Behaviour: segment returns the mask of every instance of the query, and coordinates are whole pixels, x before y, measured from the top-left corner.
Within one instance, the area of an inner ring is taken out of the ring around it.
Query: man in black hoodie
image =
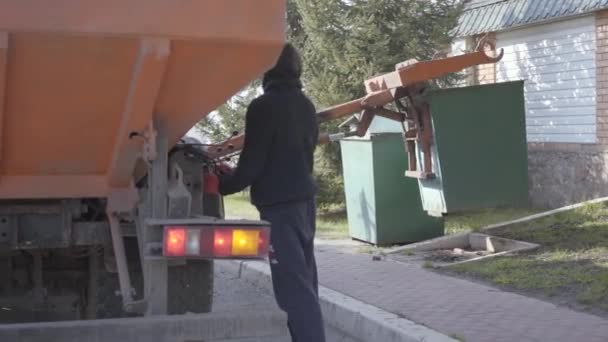
[[[220,194],[225,195],[232,194],[251,186],[251,201],[259,209],[261,219],[271,222],[271,244],[270,263],[275,296],[279,307],[287,313],[290,333],[294,342],[325,342],[324,326],[318,299],[318,285],[313,243],[316,226],[316,208],[315,201],[316,187],[313,177],[313,154],[319,137],[314,104],[302,92],[300,79],[302,66],[299,54],[293,46],[286,44],[275,66],[264,74],[263,82],[264,94],[252,101],[246,113],[245,142],[236,170],[230,175],[222,177],[220,183]]]

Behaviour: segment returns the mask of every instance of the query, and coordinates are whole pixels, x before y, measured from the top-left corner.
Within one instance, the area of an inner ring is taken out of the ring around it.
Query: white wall
[[[467,50],[467,39],[465,38],[455,38],[451,44],[451,54],[455,56],[464,54]]]
[[[505,56],[497,65],[497,82],[525,79],[526,115],[528,142],[596,143],[596,63],[595,58],[596,48],[595,17],[585,17],[571,20],[526,28],[497,34],[497,47],[505,49]]]

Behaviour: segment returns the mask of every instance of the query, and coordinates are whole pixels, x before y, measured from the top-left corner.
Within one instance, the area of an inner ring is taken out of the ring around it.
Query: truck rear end
[[[200,145],[180,140],[194,124],[275,63],[284,42],[285,1],[163,0],[61,0],[50,3],[40,0],[7,1],[0,4],[0,296],[1,322],[108,317],[209,311],[211,306],[214,258],[264,258],[268,251],[269,225],[262,221],[223,221],[223,203],[213,183],[216,164]]]

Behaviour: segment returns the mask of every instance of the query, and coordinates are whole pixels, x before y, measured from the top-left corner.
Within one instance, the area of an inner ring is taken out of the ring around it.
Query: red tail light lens
[[[181,227],[173,227],[165,229],[164,244],[164,254],[167,256],[184,256],[186,251],[186,229]]]
[[[270,231],[267,229],[262,229],[260,232],[258,244],[258,253],[259,255],[264,257],[268,256],[269,251],[270,239]]]
[[[232,252],[232,244],[233,236],[232,238],[233,233],[232,229],[214,229],[213,251],[212,255],[218,257],[227,257],[231,256]]]

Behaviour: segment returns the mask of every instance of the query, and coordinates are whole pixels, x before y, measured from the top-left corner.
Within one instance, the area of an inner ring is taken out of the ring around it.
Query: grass
[[[244,219],[259,220],[259,214],[257,210],[249,201],[249,196],[242,194],[237,194],[224,198],[225,212],[225,216],[228,218],[235,218]]]
[[[451,266],[450,270],[465,275],[486,280],[498,285],[554,300],[558,302],[588,310],[598,314],[608,316],[608,207],[604,204],[598,204],[509,227],[494,230],[491,234],[503,237],[537,243],[542,246],[538,250],[524,254],[494,258]]]
[[[537,213],[537,211],[530,209],[496,208],[498,209],[484,209],[470,212],[455,214],[450,214],[445,217],[445,230],[447,235],[478,230],[488,225],[511,220],[523,217]]]
[[[348,238],[348,225],[345,211],[336,210],[329,213],[318,213],[317,218],[317,232],[316,237],[324,239],[337,239]],[[259,220],[259,214],[256,208],[250,204],[248,196],[243,194],[237,194],[225,198],[226,217],[235,218],[250,219]]]

